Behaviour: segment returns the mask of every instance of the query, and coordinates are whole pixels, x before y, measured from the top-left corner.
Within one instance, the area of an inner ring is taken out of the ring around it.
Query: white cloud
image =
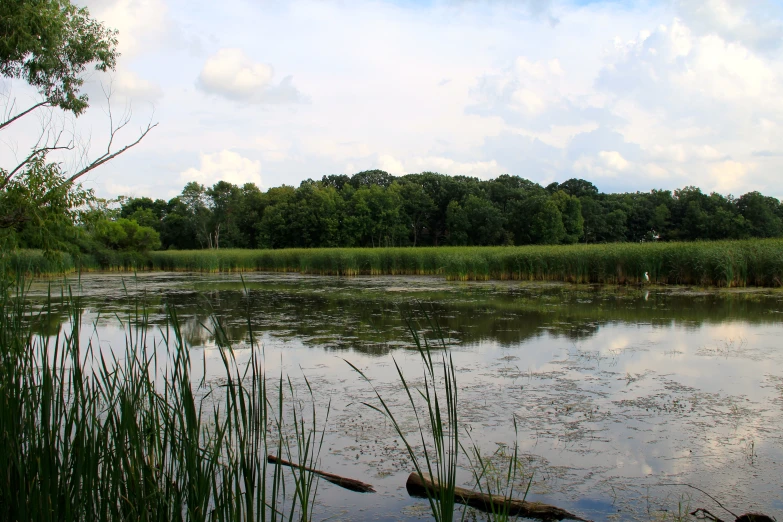
[[[280,162],[289,158],[289,152],[291,148],[291,142],[274,136],[260,136],[255,139],[251,145],[254,149],[258,150],[266,161]]]
[[[743,163],[735,161],[724,161],[713,166],[711,170],[712,178],[712,186],[707,188],[724,193],[728,193],[734,191],[745,183],[744,179],[747,175],[756,166],[751,163]]]
[[[121,69],[114,76],[112,83],[112,88],[116,90],[117,94],[131,100],[155,101],[163,96],[163,92],[160,86],[156,83],[142,78],[137,74],[129,70]]]
[[[745,46],[760,50],[766,50],[780,47],[783,37],[783,24],[778,16],[781,14],[781,7],[772,0],[767,1],[751,0],[678,0],[677,4],[679,13],[698,34],[715,34],[725,40],[738,42]]]
[[[478,102],[476,108],[491,112],[500,108],[510,110],[525,116],[536,116],[555,105],[562,105],[566,103],[571,92],[566,81],[566,75],[559,60],[555,58],[545,61],[531,61],[528,57],[520,56],[514,60],[512,67],[494,74],[486,75],[480,79],[474,93]]]
[[[261,187],[261,161],[254,161],[244,157],[234,151],[224,150],[210,154],[200,154],[200,168],[190,168],[180,173],[180,180],[183,184],[191,181],[195,181],[209,186],[221,180],[241,186],[246,183],[253,183]]]
[[[153,49],[161,38],[165,38],[171,27],[168,18],[168,9],[165,0],[91,0],[87,2],[93,16],[107,26],[118,31],[118,51],[126,58],[131,58],[146,50]]]
[[[546,0],[485,2],[441,1],[414,6],[393,2],[319,2],[315,0],[252,3],[239,0],[193,6],[180,0],[87,0],[94,15],[120,28],[123,55],[114,84],[130,98],[153,99],[160,128],[133,153],[109,167],[142,185],[181,190],[181,174],[202,151],[232,151],[248,161],[261,160],[267,186],[378,167],[397,174],[427,170],[486,177],[508,172],[543,183],[579,176],[595,181],[601,191],[671,189],[689,184],[741,194],[752,189],[783,197],[779,176],[783,168],[783,49],[779,38],[783,7],[777,0],[684,0],[623,4],[592,2],[584,5]],[[207,54],[183,44],[183,35],[197,35]],[[100,130],[106,121],[86,115],[77,122]],[[193,169],[211,180],[219,168]],[[293,106],[281,102],[302,100],[301,89],[310,103]]]
[[[390,155],[380,155],[377,160],[377,168],[384,170],[394,175],[401,175],[412,173],[428,171],[458,175],[471,176],[485,179],[494,177],[504,172],[502,168],[497,161],[470,161],[464,162],[445,157],[433,156],[411,158],[403,161]]]
[[[381,155],[378,159],[378,168],[387,172],[393,175],[400,176],[409,173],[406,169],[404,165],[400,161],[389,155]]]
[[[361,158],[368,156],[372,153],[372,149],[367,143],[359,141],[336,141],[332,139],[321,137],[303,138],[302,143],[304,150],[311,154],[326,157],[333,160],[341,161],[349,159]]]
[[[219,95],[233,100],[258,103],[263,102],[291,102],[300,101],[302,97],[298,90],[292,85],[291,76],[285,78],[277,85],[272,85],[273,68],[269,65],[253,61],[241,48],[222,48],[206,60],[197,81],[197,85],[206,92]]]
[[[629,168],[629,163],[621,154],[616,151],[600,151],[599,156],[606,166],[611,169],[618,171],[623,171]]]

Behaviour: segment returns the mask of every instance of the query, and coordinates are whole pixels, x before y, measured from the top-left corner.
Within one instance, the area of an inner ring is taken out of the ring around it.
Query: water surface
[[[66,281],[85,307],[82,318],[102,350],[123,349],[125,332],[122,320],[142,301],[153,325],[165,325],[167,305],[175,309],[183,325],[183,334],[197,360],[206,362],[207,378],[218,378],[221,367],[213,334],[215,317],[241,360],[249,351],[250,328],[263,348],[270,374],[283,370],[300,387],[307,376],[321,407],[332,401],[320,468],[375,484],[376,495],[350,493],[323,481],[319,487],[317,518],[333,520],[408,520],[429,518],[427,502],[409,498],[403,486],[412,467],[389,422],[361,403],[373,400],[372,392],[343,359],[349,360],[368,374],[411,432],[415,427],[396,373],[394,360],[414,383],[421,384],[422,370],[406,317],[433,343],[442,337],[457,367],[463,428],[486,454],[507,455],[515,440],[520,446],[523,476],[519,488],[532,476],[529,498],[550,503],[592,519],[656,519],[679,510],[704,507],[717,514],[721,509],[704,494],[692,488],[663,484],[691,484],[711,494],[737,514],[755,510],[783,518],[783,350],[783,293],[775,290],[725,291],[659,287],[598,287],[510,282],[458,283],[427,277],[327,277],[275,274],[216,275],[155,273],[138,275],[92,274]],[[68,317],[65,308],[37,326],[42,333],[53,333]],[[30,289],[40,299],[50,287],[41,281]],[[51,282],[52,295],[59,295],[63,282]],[[470,474],[462,473],[464,485],[471,488]],[[437,322],[439,335],[427,317]]]

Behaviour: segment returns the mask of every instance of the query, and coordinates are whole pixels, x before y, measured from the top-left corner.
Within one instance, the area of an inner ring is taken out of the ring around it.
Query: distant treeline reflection
[[[165,325],[165,306],[174,306],[181,321],[182,334],[189,346],[211,346],[216,342],[209,326],[213,318],[219,321],[227,341],[239,347],[248,342],[248,310],[255,336],[266,333],[279,338],[296,338],[306,344],[333,350],[350,349],[373,354],[384,354],[393,348],[410,346],[410,335],[405,318],[411,317],[418,321],[425,334],[434,339],[438,336],[428,328],[426,316],[435,319],[450,343],[468,344],[487,341],[512,346],[540,336],[562,337],[576,341],[590,338],[606,323],[650,324],[662,327],[675,326],[694,327],[731,321],[759,324],[781,322],[782,296],[777,293],[707,293],[701,294],[639,289],[573,289],[565,286],[539,289],[486,286],[459,291],[424,291],[407,293],[351,288],[288,287],[283,285],[243,290],[232,284],[222,284],[220,289],[186,292],[165,292],[147,296],[145,305],[152,325]],[[84,299],[90,321],[94,321],[100,312],[99,326],[116,323],[129,313],[127,299]],[[62,324],[68,321],[68,311],[55,308],[55,313],[42,315],[36,322],[35,331],[54,336]]]

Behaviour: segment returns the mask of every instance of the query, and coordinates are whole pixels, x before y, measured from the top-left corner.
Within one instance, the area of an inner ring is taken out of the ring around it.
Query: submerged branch
[[[515,499],[506,498],[473,491],[455,486],[454,494],[455,502],[489,513],[505,513],[509,516],[532,518],[545,521],[573,520],[585,522],[589,521],[562,509],[546,504]],[[422,478],[417,472],[409,474],[406,484],[406,489],[411,496],[426,497],[437,494],[438,482],[425,473]]]
[[[268,455],[267,460],[271,463],[277,464],[299,469],[313,473],[336,485],[352,491],[361,492],[376,492],[372,485],[353,479],[344,477],[334,474],[299,465],[276,457],[272,455]]]

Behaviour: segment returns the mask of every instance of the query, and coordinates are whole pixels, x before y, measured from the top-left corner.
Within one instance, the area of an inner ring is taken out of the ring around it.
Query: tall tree
[[[0,132],[7,132],[11,125],[39,109],[57,110],[77,116],[87,109],[89,102],[87,95],[81,91],[84,81],[83,74],[91,64],[99,71],[115,69],[117,54],[117,33],[91,18],[87,9],[73,5],[69,0],[1,0],[0,5],[0,73],[4,78],[22,80],[38,91],[40,99],[28,107],[17,108],[15,100],[9,100],[0,123]],[[114,148],[116,133],[129,122],[124,118],[117,122],[112,120],[107,150],[75,172],[63,172],[59,165],[48,161],[46,156],[54,150],[72,150],[76,143],[59,128],[43,128],[39,139],[16,165],[0,167],[0,230],[4,230],[3,237],[8,239],[31,221],[43,228],[50,221],[41,221],[34,209],[47,206],[60,208],[70,206],[86,192],[75,184],[79,178],[138,144],[156,126],[150,123],[135,141],[118,149]],[[30,185],[30,180],[42,176],[49,180],[48,189],[43,192]],[[25,191],[24,197],[28,204],[21,208],[13,201]]]

